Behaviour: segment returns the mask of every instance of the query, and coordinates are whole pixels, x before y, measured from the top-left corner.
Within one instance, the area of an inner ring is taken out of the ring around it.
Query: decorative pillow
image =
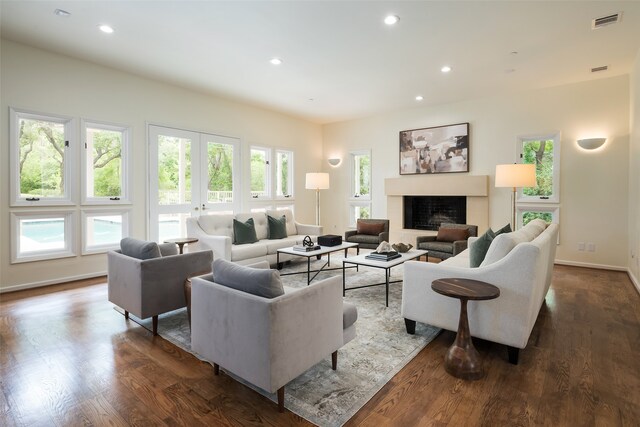
[[[273,269],[255,268],[244,266],[221,259],[217,259],[213,261],[212,267],[215,283],[234,289],[258,296],[269,298],[274,298],[285,294],[279,272]]]
[[[386,224],[382,222],[378,223],[373,223],[365,222],[358,220],[357,223],[357,234],[372,235],[377,236],[384,231],[385,225]]]
[[[253,218],[249,218],[246,222],[241,222],[234,219],[233,223],[234,235],[234,244],[245,244],[254,243],[258,241],[254,224]]]
[[[465,228],[452,228],[440,227],[437,234],[436,240],[443,242],[453,242],[457,241],[466,240],[469,238],[469,230]]]
[[[286,220],[286,216],[282,215],[280,218],[276,218],[269,215],[267,215],[268,225],[268,239],[281,239],[287,237]]]
[[[482,236],[475,240],[469,251],[470,259],[470,267],[475,268],[479,267],[483,261],[490,246],[492,242],[496,235],[490,227]]]
[[[120,243],[121,249],[121,253],[128,256],[142,260],[157,258],[162,256],[157,243],[155,242],[146,241],[128,237],[122,239]]]
[[[158,247],[162,257],[173,255],[177,255],[179,253],[178,249],[178,245],[174,243],[161,243],[163,244],[158,244]]]
[[[495,232],[495,236],[499,235],[503,233],[508,233],[512,232],[511,225],[512,224],[508,223],[506,225],[496,231]]]

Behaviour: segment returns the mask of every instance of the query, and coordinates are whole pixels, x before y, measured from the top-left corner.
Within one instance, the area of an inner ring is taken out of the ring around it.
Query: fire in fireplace
[[[404,212],[404,229],[432,230],[438,230],[441,223],[453,223],[466,224],[466,196],[403,196]]]

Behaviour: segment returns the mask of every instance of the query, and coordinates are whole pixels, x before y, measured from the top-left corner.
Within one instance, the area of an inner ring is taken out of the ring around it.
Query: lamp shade
[[[495,187],[533,187],[537,185],[536,178],[536,171],[535,164],[519,164],[510,164],[496,165],[495,183]]]
[[[329,173],[306,173],[306,182],[305,189],[311,189],[315,190],[330,189],[329,182]]]

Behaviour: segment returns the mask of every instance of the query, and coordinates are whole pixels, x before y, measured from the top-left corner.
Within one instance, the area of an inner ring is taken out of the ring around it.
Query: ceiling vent
[[[591,68],[591,72],[594,73],[608,70],[608,66],[604,65],[606,66],[594,67],[596,68]]]
[[[605,26],[621,22],[622,18],[622,12],[618,12],[618,13],[598,18],[592,20],[592,29],[598,29]]]

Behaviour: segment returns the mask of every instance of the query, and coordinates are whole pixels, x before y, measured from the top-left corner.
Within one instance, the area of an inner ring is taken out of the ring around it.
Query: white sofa
[[[322,226],[300,224],[295,221],[293,213],[290,209],[261,212],[218,215],[203,215],[196,218],[186,218],[187,236],[198,238],[198,242],[189,245],[189,251],[212,250],[214,255],[214,259],[223,259],[245,265],[267,260],[271,266],[276,263],[276,250],[302,243],[303,238],[308,235],[315,241],[322,232]],[[249,218],[253,218],[257,237],[259,241],[254,243],[238,245],[233,244],[234,239],[233,230],[233,218],[245,223]],[[267,239],[268,231],[267,214],[276,218],[286,217],[286,223],[287,237],[282,239]],[[286,255],[280,257],[280,263],[292,258]]]
[[[515,232],[500,234],[493,240],[483,263],[477,268],[469,268],[469,252],[478,238],[469,239],[469,249],[438,264],[412,261],[404,263],[402,315],[405,319],[408,333],[414,333],[416,321],[457,332],[460,307],[459,300],[440,295],[431,289],[431,284],[435,279],[453,277],[479,280],[498,286],[501,295],[496,299],[487,301],[469,301],[468,306],[469,323],[472,336],[507,345],[510,363],[517,364],[519,349],[525,348],[543,302],[550,285],[556,249],[558,230],[558,224],[547,225],[541,220],[535,220]]]

